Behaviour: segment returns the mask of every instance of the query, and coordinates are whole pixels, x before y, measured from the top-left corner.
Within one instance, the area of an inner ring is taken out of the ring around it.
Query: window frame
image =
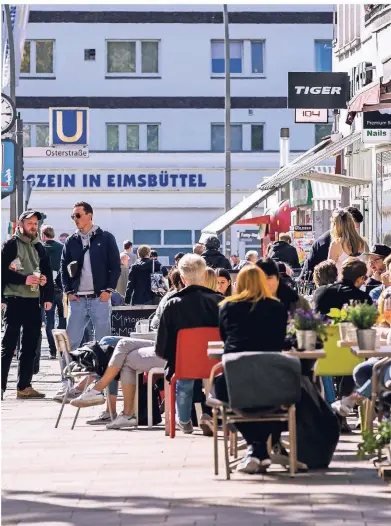
[[[25,43],[28,42],[30,43],[30,72],[24,72],[20,71],[20,77],[21,79],[25,78],[26,79],[34,77],[45,78],[52,78],[56,76],[56,40],[49,38],[39,38],[35,39],[26,39]],[[53,48],[53,71],[49,73],[43,73],[37,72],[36,55],[36,41],[45,41],[52,42]],[[23,55],[21,58],[21,65],[23,60]]]
[[[238,151],[239,150],[232,150],[232,153],[240,153],[244,152],[253,153],[260,153],[265,151],[265,122],[231,122],[231,126],[237,125],[242,127],[242,149]],[[252,143],[251,138],[252,126],[261,126],[263,130],[263,135],[262,139],[263,145],[263,150],[251,150]],[[212,150],[212,132],[213,126],[222,126],[224,129],[224,123],[218,122],[210,122],[210,152],[215,153],[221,153],[225,150]],[[232,143],[231,146],[232,149]]]
[[[242,73],[230,73],[231,78],[266,78],[266,39],[258,38],[260,39],[242,39],[230,39],[230,43],[236,43],[240,42],[242,45]],[[262,43],[262,53],[263,73],[252,73],[252,59],[251,44],[253,43]],[[212,51],[213,43],[224,43],[224,40],[218,39],[211,39],[210,44],[210,74],[211,78],[225,78],[225,73],[214,73],[212,65],[213,54]]]
[[[105,151],[114,153],[117,152],[128,152],[132,153],[143,152],[160,152],[161,136],[161,122],[105,122]],[[127,126],[133,126],[138,126],[139,130],[139,150],[131,150],[127,149]],[[158,150],[148,150],[147,126],[153,125],[158,127]],[[108,136],[107,132],[108,126],[118,126],[118,150],[108,150]]]
[[[110,78],[123,77],[135,78],[142,77],[154,77],[158,78],[161,77],[161,39],[121,39],[109,38],[105,40],[105,76]],[[135,53],[135,73],[127,72],[108,72],[108,44],[112,42],[131,42],[135,43],[136,52]],[[158,71],[155,73],[142,73],[142,42],[153,42],[157,43],[158,47]]]

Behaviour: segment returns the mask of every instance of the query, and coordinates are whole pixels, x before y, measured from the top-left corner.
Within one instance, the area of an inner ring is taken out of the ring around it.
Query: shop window
[[[161,244],[161,230],[133,230],[133,243],[136,245],[148,245],[153,248]]]
[[[164,230],[164,245],[192,245],[192,234],[191,230]]]

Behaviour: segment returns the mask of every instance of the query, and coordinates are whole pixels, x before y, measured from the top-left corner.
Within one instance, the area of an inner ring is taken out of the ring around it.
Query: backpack
[[[162,272],[155,272],[155,261],[154,259],[152,263],[151,284],[151,290],[155,297],[158,297],[159,300],[165,295],[168,290],[166,283],[163,276]]]
[[[307,465],[309,469],[324,469],[328,467],[331,461],[339,440],[340,432],[340,424],[337,416],[321,396],[315,386],[308,377],[301,376],[301,399],[296,404],[297,449],[297,459],[301,462]]]

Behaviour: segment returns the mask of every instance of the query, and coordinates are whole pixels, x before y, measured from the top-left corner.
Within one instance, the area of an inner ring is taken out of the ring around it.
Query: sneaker
[[[21,391],[17,390],[17,398],[20,399],[41,399],[45,398],[46,395],[37,391],[30,386]]]
[[[50,353],[49,358],[51,360],[56,360],[57,358],[56,354]]]
[[[93,419],[87,421],[86,423],[89,425],[100,425],[107,424],[111,422],[110,412],[105,410],[98,414],[98,416]],[[116,419],[117,417],[117,413],[113,413],[113,418]]]
[[[184,434],[192,434],[193,432],[193,425],[191,420],[190,419],[187,423],[183,423],[179,421],[179,418],[177,421],[177,424],[180,430],[182,430]]]
[[[133,427],[137,426],[137,420],[136,415],[127,416],[122,413],[124,412],[121,412],[116,418],[114,421],[106,425],[106,429],[120,429],[129,427]]]
[[[70,401],[80,396],[81,395],[81,391],[76,390],[73,386],[69,391],[65,402],[66,404],[70,403]],[[53,398],[53,401],[55,401],[59,403],[62,403],[66,393],[66,387],[62,388],[57,392]]]
[[[352,406],[348,404],[348,403],[346,398],[341,398],[343,399],[332,403],[331,406],[334,411],[338,414],[343,417],[347,418],[352,410]]]
[[[91,388],[81,394],[76,398],[72,399],[70,403],[76,407],[86,407],[98,405],[101,405],[105,403],[105,398],[102,392],[96,390]]]
[[[236,469],[237,472],[251,474],[264,473],[271,464],[270,458],[260,459],[254,456],[247,454],[238,465]]]
[[[203,432],[203,435],[206,436],[212,437],[213,435],[213,421],[211,416],[207,414],[202,414],[201,418],[200,419],[199,426]]]

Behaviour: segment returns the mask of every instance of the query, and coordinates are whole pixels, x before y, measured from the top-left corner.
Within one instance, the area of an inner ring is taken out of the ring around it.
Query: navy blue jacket
[[[138,259],[130,268],[125,298],[125,304],[138,305],[152,304],[155,296],[151,289],[151,275],[153,270],[157,273],[161,273],[164,275],[161,264],[158,260],[153,263],[153,260],[149,258],[144,258],[142,259]]]
[[[94,291],[97,294],[109,289],[115,290],[120,274],[120,256],[116,241],[112,234],[99,228],[98,228],[91,239],[89,250],[93,277]],[[80,278],[74,279],[69,276],[67,267],[70,262],[75,261],[81,261],[83,254],[83,248],[82,241],[79,235],[76,233],[66,239],[63,250],[61,260],[61,279],[64,293],[72,292],[76,293],[79,286]]]
[[[313,245],[310,253],[307,257],[304,263],[300,278],[308,280],[310,278],[311,282],[313,279],[313,273],[314,269],[317,265],[323,261],[327,260],[328,256],[329,248],[331,244],[331,234],[329,229],[317,239]]]

